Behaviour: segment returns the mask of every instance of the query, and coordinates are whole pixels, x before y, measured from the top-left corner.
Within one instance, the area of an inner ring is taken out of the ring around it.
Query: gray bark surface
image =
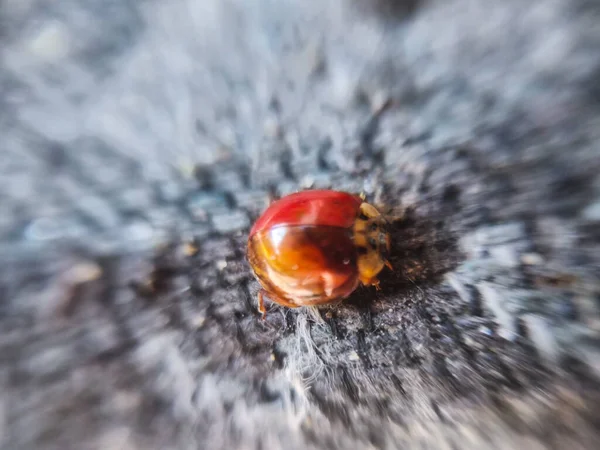
[[[296,0],[61,1],[12,0],[1,3],[0,146],[0,448],[5,449],[473,449],[593,449],[600,438],[600,232],[600,90],[600,7],[592,0],[508,0],[503,2],[356,0]],[[269,302],[267,320],[261,321],[256,310],[257,285],[244,258],[247,230],[272,198],[312,186],[360,192],[403,217],[393,225],[393,271],[382,274],[382,291],[362,288],[336,307],[287,310]]]

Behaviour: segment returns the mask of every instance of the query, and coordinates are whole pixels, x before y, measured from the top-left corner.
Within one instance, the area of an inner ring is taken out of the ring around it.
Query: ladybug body
[[[310,190],[292,194],[272,203],[255,223],[248,236],[247,258],[262,288],[259,294],[259,311],[264,314],[263,295],[284,306],[293,307],[328,304],[347,298],[360,284],[378,287],[377,274],[386,266],[391,267],[387,259],[391,241],[386,230],[386,221],[376,208],[365,202],[360,196],[329,190]]]

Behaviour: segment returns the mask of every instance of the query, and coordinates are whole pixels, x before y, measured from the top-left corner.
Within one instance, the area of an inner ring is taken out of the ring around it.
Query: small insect
[[[362,196],[330,190],[308,190],[286,196],[272,203],[255,223],[249,234],[247,249],[247,259],[262,288],[258,294],[258,310],[265,316],[264,295],[279,304],[290,308],[333,303],[345,299],[360,285],[379,287],[378,274],[386,267],[393,269],[388,260],[390,241],[386,220],[374,206],[364,201]]]

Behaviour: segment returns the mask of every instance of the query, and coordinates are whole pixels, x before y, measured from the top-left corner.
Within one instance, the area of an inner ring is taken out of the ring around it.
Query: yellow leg
[[[261,316],[262,320],[264,320],[266,316],[266,310],[264,304],[264,291],[262,288],[258,293],[257,298],[258,296],[258,310],[261,314]]]
[[[380,282],[378,279],[374,279],[371,284],[374,286],[377,291],[381,291]]]
[[[285,299],[280,298],[274,294],[268,292],[264,289],[260,289],[257,296],[258,298],[258,311],[261,313],[263,321],[266,316],[266,309],[264,305],[264,295],[269,296],[270,300],[282,306],[290,308],[296,308],[300,306]]]
[[[380,285],[380,281],[375,277],[371,277],[373,278],[365,279],[364,278],[360,280],[363,285],[366,286],[373,286],[377,289],[375,290],[381,290]]]

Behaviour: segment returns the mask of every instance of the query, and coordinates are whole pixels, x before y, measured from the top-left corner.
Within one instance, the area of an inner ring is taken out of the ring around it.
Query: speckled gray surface
[[[0,199],[4,213],[0,219],[0,443],[2,449],[157,449],[556,448],[595,448],[598,442],[600,353],[599,129],[600,10],[593,0],[511,0],[493,5],[467,1],[295,0],[62,1],[8,0],[1,4]],[[404,219],[394,226],[394,272],[382,276],[382,291],[361,290],[335,309],[287,311],[271,304],[266,322],[259,321],[254,305],[257,286],[243,257],[247,228],[273,196],[312,186],[365,191],[372,200],[404,211]]]

